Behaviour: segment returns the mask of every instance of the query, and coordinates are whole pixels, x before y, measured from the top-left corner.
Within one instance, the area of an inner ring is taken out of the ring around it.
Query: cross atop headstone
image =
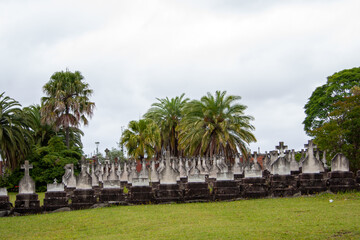
[[[25,169],[25,176],[29,176],[29,169],[32,169],[33,167],[33,165],[28,163],[30,162],[27,160],[26,160],[24,164],[24,165],[21,166],[21,169]]]
[[[308,144],[304,144],[304,145],[307,149],[307,152],[308,156],[313,156],[314,152],[314,148],[315,149],[318,147],[312,142],[314,141],[310,140],[309,139]]]
[[[280,157],[285,157],[285,150],[289,149],[288,148],[288,146],[284,145],[284,142],[279,142],[279,146],[276,146],[276,149],[278,149],[280,153],[279,156]]]

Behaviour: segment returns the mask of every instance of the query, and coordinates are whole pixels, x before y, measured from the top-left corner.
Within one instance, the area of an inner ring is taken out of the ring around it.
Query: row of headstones
[[[148,186],[150,182],[158,182],[166,184],[174,184],[181,178],[188,178],[188,182],[204,182],[206,176],[220,180],[233,180],[234,174],[244,174],[245,177],[262,177],[262,170],[268,170],[271,174],[288,175],[292,172],[313,173],[324,172],[327,168],[324,152],[322,161],[319,158],[319,151],[314,154],[315,145],[309,140],[309,144],[305,145],[308,149],[299,162],[295,161],[295,150],[286,152],[287,146],[282,142],[276,147],[279,151],[272,151],[269,156],[266,152],[262,167],[257,161],[258,156],[255,151],[253,155],[253,161],[247,160],[240,161],[240,156],[235,156],[235,163],[231,166],[227,165],[223,156],[214,156],[212,160],[204,158],[181,159],[173,158],[167,153],[165,158],[159,160],[159,166],[156,168],[156,161],[151,161],[148,168],[145,161],[142,162],[141,172],[137,172],[136,162],[132,161],[129,165],[125,162],[123,166],[114,163],[108,164],[89,164],[85,166],[87,172],[92,178],[91,186],[96,187],[101,185],[105,188],[110,188],[119,181],[141,186]],[[76,179],[74,173],[73,165],[67,165],[65,173],[63,177],[63,182],[67,187],[76,188]],[[333,172],[341,169],[345,169],[349,167],[345,160],[343,163],[340,158],[339,164],[332,166]]]
[[[255,157],[253,162],[242,165],[240,161],[236,161],[230,171],[222,158],[216,160],[207,174],[201,171],[201,162],[198,158],[191,167],[187,167],[187,176],[181,174],[170,160],[169,154],[167,154],[164,162],[157,169],[160,177],[156,178],[150,177],[144,162],[139,174],[132,164],[133,171],[127,174],[128,180],[121,181],[121,177],[116,178],[114,164],[111,170],[102,181],[102,185],[100,196],[100,201],[113,201],[117,202],[125,200],[122,185],[130,186],[130,203],[153,201],[155,195],[158,200],[199,200],[203,194],[203,199],[209,199],[209,179],[212,179],[213,196],[219,199],[221,195],[232,198],[239,196],[247,197],[266,196],[269,192],[276,196],[286,196],[291,195],[300,189],[303,194],[327,190],[323,172],[326,170],[313,152],[313,143],[309,142],[307,154],[301,162],[302,168],[306,170],[297,178],[284,170],[290,161],[282,155],[282,149],[280,155],[271,165],[273,169],[283,169],[270,176],[270,185],[263,176],[263,172]],[[96,171],[92,171],[89,175],[89,165],[83,164],[80,174],[76,179],[71,165],[70,168],[71,172],[67,171],[62,178],[65,184],[59,183],[48,184],[48,190],[45,196],[44,205],[50,209],[67,206],[69,190],[71,190],[72,208],[77,209],[91,206],[97,201],[94,189],[99,189],[100,185],[94,186],[94,177],[97,182],[101,182],[93,176]],[[29,169],[33,167],[26,161],[24,166],[25,174],[19,185],[19,191],[15,205],[15,211],[22,213],[39,211],[40,207],[35,190],[35,184],[29,174]],[[355,188],[355,181],[353,177],[353,173],[349,172],[349,164],[347,159],[339,153],[332,161],[332,171],[327,178],[331,190],[349,190]],[[8,209],[10,204],[6,200],[7,195],[3,189],[0,193],[0,202],[3,209]],[[186,183],[186,187],[179,186],[179,179]],[[150,188],[149,181],[154,186],[158,185],[157,189]],[[233,181],[235,175],[237,179],[242,178],[241,182]],[[126,172],[126,166],[122,172]],[[181,191],[186,191],[182,195]]]

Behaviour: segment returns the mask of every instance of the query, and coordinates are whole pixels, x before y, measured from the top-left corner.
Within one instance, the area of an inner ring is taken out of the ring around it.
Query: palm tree
[[[23,119],[26,119],[24,112],[18,107],[22,106],[16,101],[8,96],[4,96],[4,93],[0,93],[0,152],[2,159],[4,159],[6,166],[12,169],[14,169],[18,166],[20,162],[25,156],[29,150],[32,144],[32,136],[26,121]]]
[[[183,99],[185,94],[183,94],[179,97],[169,99],[168,96],[164,99],[155,98],[160,102],[153,103],[151,108],[147,112],[144,116],[146,118],[151,119],[159,126],[161,134],[161,143],[162,149],[168,149],[173,156],[179,156],[178,143],[178,132],[176,129],[182,117],[182,109],[185,104],[189,99]]]
[[[29,130],[33,132],[32,133],[34,140],[34,144],[37,145],[42,146],[46,146],[49,140],[56,134],[54,130],[53,126],[47,124],[42,122],[41,118],[40,107],[39,105],[31,105],[31,106],[23,108],[23,110],[26,114],[26,120],[28,124]]]
[[[180,147],[184,150],[187,155],[200,155],[211,156],[215,154],[223,154],[228,158],[239,151],[245,156],[247,156],[248,150],[247,145],[257,140],[251,132],[255,128],[249,122],[254,118],[243,114],[246,106],[235,102],[242,98],[241,97],[232,95],[226,96],[226,91],[216,91],[215,96],[209,93],[202,97],[200,101],[196,100],[189,102],[184,106],[183,113],[184,116],[179,126],[180,133],[179,138]]]
[[[160,136],[159,128],[152,120],[148,119],[142,119],[138,121],[131,121],[128,126],[128,128],[123,133],[121,139],[121,144],[125,144],[129,155],[137,159],[143,160],[145,157],[150,158],[157,152],[159,151],[161,141]]]
[[[68,150],[70,146],[70,133],[71,127],[78,128],[81,122],[85,125],[87,125],[89,120],[85,117],[92,117],[93,111],[95,106],[95,102],[90,102],[88,98],[92,95],[93,90],[89,89],[89,84],[82,82],[84,78],[79,71],[71,72],[67,70],[64,72],[55,72],[51,77],[49,82],[44,85],[43,90],[47,97],[43,97],[42,100],[41,114],[44,123],[50,124],[54,124],[56,131],[63,128],[65,132],[65,139]]]

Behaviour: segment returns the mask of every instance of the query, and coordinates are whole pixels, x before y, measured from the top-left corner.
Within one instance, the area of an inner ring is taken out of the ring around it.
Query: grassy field
[[[324,194],[316,196],[292,198],[245,200],[230,202],[154,205],[128,206],[122,206],[58,213],[16,217],[0,218],[0,239],[360,239],[360,193],[348,193],[346,194]]]

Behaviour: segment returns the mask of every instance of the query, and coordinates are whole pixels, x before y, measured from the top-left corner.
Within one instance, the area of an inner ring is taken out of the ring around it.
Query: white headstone
[[[0,188],[0,196],[8,196],[8,193],[6,188]]]
[[[165,169],[160,172],[160,184],[176,184],[177,182],[177,175],[178,175],[171,166],[170,158],[170,154],[167,150],[165,158]]]
[[[22,194],[34,194],[35,192],[35,184],[34,180],[30,177],[29,173],[29,169],[32,169],[33,167],[34,166],[30,165],[28,160],[26,160],[24,165],[21,166],[21,169],[25,169],[25,174],[23,178],[21,180],[19,184],[19,193]]]
[[[309,140],[308,144],[305,145],[305,147],[308,147],[307,155],[303,161],[302,162],[302,173],[317,173],[324,172],[325,170],[322,162],[314,156],[314,148],[316,147],[312,141],[313,140]]]
[[[331,161],[331,171],[349,172],[349,160],[341,153],[337,153]]]

